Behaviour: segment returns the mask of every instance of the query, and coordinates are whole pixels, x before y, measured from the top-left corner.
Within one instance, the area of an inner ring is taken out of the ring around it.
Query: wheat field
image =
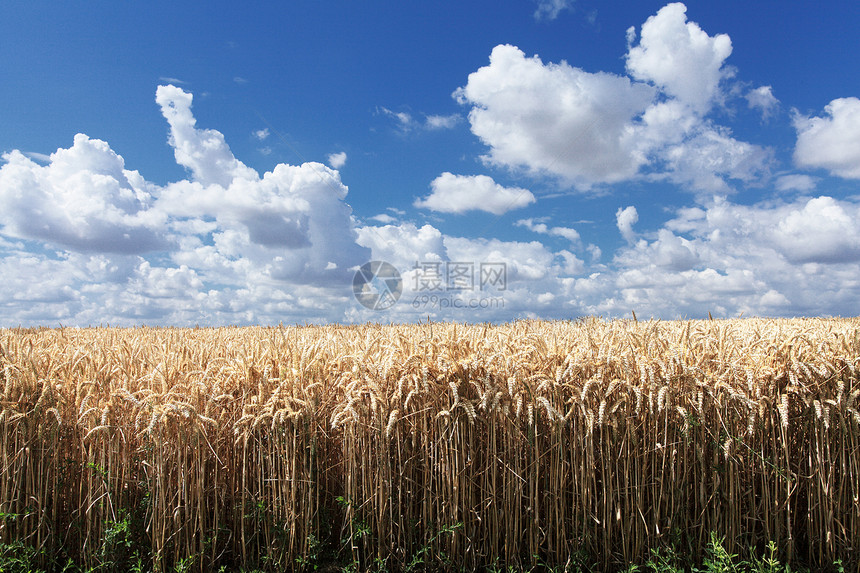
[[[673,545],[699,552],[714,531],[731,551],[776,541],[784,560],[822,567],[839,559],[849,567],[860,567],[860,319],[753,319],[645,322],[591,319],[568,322],[523,321],[499,325],[439,324],[283,327],[23,329],[0,329],[0,383],[2,387],[0,497],[0,543],[21,542],[91,567],[98,564],[118,523],[131,523],[156,570],[169,571],[184,563],[207,571],[222,566],[309,570],[328,558],[360,570],[463,569],[592,563],[609,570],[644,561],[652,549]]]

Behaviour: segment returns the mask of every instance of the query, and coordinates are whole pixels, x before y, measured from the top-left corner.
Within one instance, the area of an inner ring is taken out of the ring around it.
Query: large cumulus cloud
[[[630,125],[632,118],[644,111],[652,100],[655,90],[643,84],[634,84],[629,79],[605,73],[590,73],[564,63],[544,64],[538,56],[527,57],[523,51],[512,45],[500,45],[491,50],[490,64],[469,75],[467,84],[454,93],[459,102],[473,106],[468,115],[472,130],[490,149],[485,159],[495,164],[555,174],[582,186],[597,182],[616,182],[633,176],[645,160],[638,154]]]
[[[695,23],[687,21],[685,4],[673,3],[661,8],[657,14],[649,17],[642,27],[639,44],[630,46],[627,55],[627,68],[633,78],[655,84],[667,94],[700,113],[707,111],[719,94],[719,82],[730,72],[722,65],[732,52],[732,45],[729,36],[725,34],[710,36]],[[627,39],[632,40],[636,31],[630,28]]]
[[[236,158],[218,130],[197,128],[191,109],[192,95],[174,86],[159,86],[155,99],[169,125],[169,140],[178,163],[187,168],[191,177],[159,187],[125,166],[125,160],[111,149],[108,143],[78,133],[70,147],[59,149],[40,164],[16,150],[4,155],[0,175],[0,263],[12,278],[1,289],[9,324],[20,322],[132,323],[154,321],[171,323],[272,321],[284,316],[319,318],[320,301],[346,305],[353,269],[370,258],[370,249],[357,244],[351,209],[344,201],[348,191],[337,171],[319,163],[281,164],[261,176]],[[299,296],[296,292],[315,293],[315,297]]]
[[[767,177],[772,157],[770,150],[735,139],[729,129],[714,122],[708,115],[727,96],[723,81],[732,77],[732,69],[724,63],[732,51],[731,39],[725,34],[711,36],[686,18],[686,6],[676,2],[661,9],[643,24],[638,42],[635,28],[628,29],[627,76],[603,72],[588,72],[564,62],[546,64],[536,55],[530,57],[513,45],[498,45],[492,50],[488,64],[469,75],[466,85],[453,92],[457,101],[470,107],[469,118],[472,132],[489,148],[483,159],[490,164],[557,178],[562,185],[589,191],[592,187],[644,178],[667,179],[695,192],[731,192],[731,180],[752,183]]]
[[[5,236],[42,241],[79,251],[125,253],[141,253],[166,247],[167,241],[160,231],[166,220],[164,215],[152,209],[154,202],[152,187],[136,172],[125,169],[124,160],[105,143],[78,133],[71,148],[60,149],[51,155],[47,166],[40,165],[16,150],[3,155],[4,164],[0,170],[0,225]]]
[[[825,108],[825,117],[808,117],[796,114],[794,123],[798,136],[794,157],[796,164],[801,167],[825,169],[838,176],[851,179],[860,179],[860,100],[856,97],[834,99]]]

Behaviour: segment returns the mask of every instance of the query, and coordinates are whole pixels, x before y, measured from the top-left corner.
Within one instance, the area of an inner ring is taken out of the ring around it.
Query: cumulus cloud
[[[223,191],[219,186],[203,187],[191,182],[172,183],[163,190],[159,205],[181,221],[184,230],[193,222],[205,229],[206,220],[215,220],[216,230],[196,235],[199,245],[182,256],[198,259],[198,265],[215,263],[215,270],[221,264],[230,269],[234,260],[243,264],[251,263],[270,278],[290,283],[302,283],[327,280],[346,280],[349,268],[366,261],[368,253],[356,245],[349,207],[344,202],[346,192],[338,173],[320,164],[309,163],[299,166],[280,164],[256,183],[240,179]],[[206,245],[206,238],[211,236],[214,246]],[[191,235],[186,231],[187,243],[192,243]]]
[[[386,213],[381,213],[370,217],[370,220],[384,224],[389,224],[397,222],[396,218]]]
[[[630,46],[627,55],[627,68],[631,76],[636,79],[653,83],[670,95],[699,112],[705,112],[719,95],[719,82],[728,74],[723,64],[732,52],[732,45],[729,36],[724,33],[711,37],[695,23],[687,21],[685,4],[671,3],[646,20],[642,27],[638,46]],[[633,38],[628,32],[628,41]]]
[[[472,131],[491,149],[485,159],[494,164],[553,174],[585,187],[597,182],[615,182],[632,177],[646,160],[635,152],[635,142],[628,123],[651,103],[655,91],[647,85],[632,83],[629,79],[611,74],[586,72],[565,63],[545,64],[536,56],[529,58],[517,47],[501,44],[491,51],[490,64],[469,75],[467,84],[453,94],[458,101],[472,106],[469,116]]]
[[[15,238],[4,225],[0,239],[0,273],[7,277],[0,285],[8,322],[44,324],[140,324],[211,324],[317,320],[415,320],[420,319],[505,320],[520,317],[567,318],[591,314],[619,316],[635,309],[640,316],[693,317],[713,312],[715,316],[809,314],[852,314],[860,289],[856,268],[860,258],[859,204],[829,197],[801,198],[785,202],[741,205],[722,198],[705,205],[676,210],[669,221],[652,229],[638,229],[635,207],[619,208],[615,221],[629,242],[603,264],[596,255],[586,262],[568,249],[555,250],[540,242],[450,236],[431,226],[408,223],[353,227],[347,212],[339,211],[346,188],[335,194],[318,176],[322,166],[284,166],[260,177],[259,190],[245,179],[230,186],[238,197],[256,193],[272,212],[303,212],[299,201],[289,208],[275,200],[294,193],[316,207],[300,228],[307,240],[284,246],[273,229],[261,229],[254,236],[240,218],[247,205],[226,193],[208,200],[204,191],[219,191],[217,184],[206,188],[193,181],[177,182],[154,191],[147,210],[169,217],[164,225],[175,243],[152,259],[145,253],[90,252],[70,248],[51,253],[58,243],[40,239],[49,249],[31,247],[32,238]],[[471,263],[476,274],[482,263],[503,263],[506,273],[505,290],[498,291],[434,292],[435,298],[420,299],[418,264],[436,262],[445,273],[445,264]],[[404,298],[384,316],[359,307],[351,295],[349,282],[355,267],[371,259],[388,261],[401,271],[404,283]],[[571,227],[552,226],[542,219],[522,219],[518,224],[540,235],[576,238]],[[337,259],[338,251],[351,251],[348,257]],[[345,271],[313,281],[336,269]],[[336,238],[338,224],[348,230]],[[314,235],[314,224],[326,231]]]
[[[594,314],[619,316],[633,309],[640,315],[670,318],[703,316],[710,310],[715,316],[849,313],[860,290],[856,267],[860,237],[845,226],[845,221],[858,215],[858,204],[825,198],[779,204],[739,205],[719,199],[706,207],[678,209],[674,218],[652,232],[637,234],[636,240],[616,252],[610,265],[585,262],[567,250],[554,251],[538,241],[524,242],[447,236],[429,225],[419,228],[410,224],[360,229],[363,243],[372,248],[374,258],[393,259],[404,277],[404,303],[394,307],[388,316],[393,320],[413,320],[426,317],[465,320],[498,320],[534,316],[558,318]],[[438,261],[440,274],[445,272],[445,264],[472,263],[476,269],[482,261],[503,262],[508,272],[505,292],[474,291],[453,293],[442,289],[423,299],[415,263]],[[504,306],[475,310],[467,302],[500,296]],[[817,226],[832,225],[837,229],[818,246],[812,246]],[[546,232],[541,222],[523,220],[523,226]],[[621,219],[632,221],[633,209],[620,209]],[[454,299],[466,306],[455,307]],[[428,301],[437,305],[428,309]]]
[[[748,107],[752,109],[757,109],[762,113],[763,119],[768,120],[779,107],[779,102],[773,94],[771,86],[763,86],[749,91],[745,96],[748,103]]]
[[[347,158],[347,152],[338,152],[336,153],[332,153],[327,156],[329,166],[333,169],[340,169],[346,164]]]
[[[732,189],[727,181],[732,179],[748,184],[753,184],[764,179],[768,173],[773,159],[773,152],[768,149],[732,138],[729,129],[703,124],[695,133],[679,144],[666,146],[663,153],[664,160],[669,168],[666,177],[679,184],[690,184],[694,190],[712,193],[730,193]]]
[[[768,176],[773,154],[769,149],[735,139],[728,128],[716,124],[707,117],[716,103],[726,99],[720,83],[732,76],[732,69],[724,65],[732,50],[730,38],[724,34],[710,36],[694,22],[688,22],[684,4],[670,4],[645,21],[637,44],[636,28],[628,29],[627,76],[586,72],[565,62],[545,63],[537,56],[527,57],[517,46],[499,45],[492,50],[489,64],[470,74],[467,83],[452,94],[459,103],[470,106],[469,117],[471,130],[489,149],[482,158],[491,165],[524,170],[533,176],[548,175],[580,190],[641,178],[666,178],[696,193],[731,192],[731,180],[754,184]],[[763,91],[757,102],[765,106]]]
[[[218,227],[210,232],[215,249],[222,258],[256,262],[264,276],[280,281],[301,283],[332,279],[346,280],[348,269],[365,261],[368,253],[356,244],[351,222],[351,210],[344,202],[347,192],[338,172],[318,163],[307,163],[300,166],[280,164],[262,177],[235,158],[219,131],[197,129],[190,111],[191,95],[177,88],[167,89],[163,86],[158,89],[157,100],[171,128],[171,140],[178,162],[190,168],[194,180],[174,183],[161,190],[156,208],[180,220],[184,231],[193,223],[205,226],[206,220],[214,220]],[[191,251],[202,255],[204,261],[213,260],[210,246],[203,244]],[[187,252],[182,255],[190,263],[195,258]],[[186,235],[186,243],[192,243],[192,235]]]
[[[0,224],[6,236],[43,241],[75,250],[123,253],[141,253],[166,248],[168,241],[162,230],[166,217],[152,209],[154,201],[153,188],[136,171],[126,170],[123,158],[110,149],[106,142],[77,134],[71,148],[59,150],[51,155],[47,165],[41,166],[15,150],[2,156],[5,163],[0,170]]]
[[[715,247],[740,253],[755,244],[755,251],[768,253],[767,257],[795,264],[809,263],[823,265],[855,262],[860,252],[860,230],[851,227],[850,222],[860,216],[860,205],[826,196],[812,198],[800,198],[795,201],[778,205],[738,205],[719,199],[706,209],[697,209],[683,212],[666,226],[671,229],[685,230],[699,236],[708,236]],[[713,230],[719,231],[717,235],[709,236]]]
[[[431,262],[447,260],[448,258],[442,233],[430,225],[425,225],[420,228],[411,223],[404,223],[400,225],[369,226],[359,228],[357,242],[361,245],[370,249],[375,260],[382,260],[390,263],[402,272],[414,266],[416,262]]]
[[[622,285],[629,286],[632,277],[638,277],[642,271],[640,263],[644,260],[649,260],[648,269],[656,268],[673,273],[678,273],[688,271],[696,267],[699,262],[696,243],[681,236],[676,235],[666,228],[658,230],[656,240],[650,242],[646,240],[639,242],[634,241],[634,235],[631,227],[635,219],[631,218],[622,234],[626,235],[629,244],[635,245],[631,251],[622,251],[618,256],[617,260],[627,267],[621,275]],[[626,212],[632,207],[628,207],[624,212],[619,211],[619,227],[623,227],[621,214]]]
[[[851,314],[852,297],[860,294],[856,265],[860,257],[860,232],[849,224],[860,215],[860,205],[827,197],[820,197],[781,204],[738,205],[721,198],[704,208],[682,209],[658,231],[652,240],[641,239],[615,254],[612,271],[590,279],[589,287],[601,286],[613,294],[592,308],[614,308],[617,312],[630,305],[657,316],[701,316],[704,306],[722,316],[735,316],[740,313],[765,315],[796,314]]]
[[[860,99],[853,97],[832,100],[825,108],[826,117],[806,117],[795,113],[794,126],[797,132],[797,142],[794,153],[794,160],[797,166],[808,168],[822,168],[839,177],[854,179],[860,179]]]
[[[622,236],[628,243],[632,243],[635,241],[636,233],[633,229],[633,225],[638,221],[638,210],[633,206],[629,206],[622,209],[620,207],[616,213],[616,224]]]
[[[191,95],[173,86],[160,86],[156,98],[170,129],[170,141],[178,163],[188,168],[191,177],[161,187],[145,180],[138,172],[127,169],[124,160],[105,142],[78,133],[71,148],[58,150],[40,165],[16,150],[3,155],[0,178],[0,268],[19,268],[16,281],[5,281],[0,293],[12,306],[6,319],[16,321],[130,324],[153,321],[171,324],[273,321],[287,312],[296,319],[317,316],[327,300],[346,307],[354,268],[370,259],[371,250],[358,244],[350,207],[345,202],[347,191],[338,172],[315,162],[297,166],[281,164],[261,176],[233,156],[220,131],[197,128],[191,109]],[[33,311],[34,299],[25,293],[37,283],[43,299]]]
[[[210,129],[195,129],[196,121],[191,112],[192,94],[172,85],[162,85],[157,88],[155,99],[170,127],[170,144],[174,149],[174,153],[177,163],[187,168],[190,172],[194,180],[205,186],[216,184],[226,189],[234,179],[244,179],[255,182],[259,177],[257,173],[235,158],[220,132]]]
[[[259,140],[262,141],[266,139],[270,136],[270,130],[267,128],[266,128],[254,131],[254,137]]]
[[[444,213],[463,213],[474,210],[482,210],[499,216],[511,210],[522,208],[536,201],[534,195],[528,190],[516,187],[510,188],[499,185],[490,177],[483,175],[471,176],[455,175],[449,172],[445,172],[431,182],[432,193],[425,198],[416,200],[414,206]]]
[[[583,271],[584,262],[565,249],[555,253],[539,242],[502,241],[495,239],[457,237],[445,235],[430,225],[418,227],[410,223],[359,228],[360,243],[371,248],[374,259],[387,261],[400,271],[403,282],[403,294],[399,303],[386,312],[385,320],[425,320],[428,316],[440,320],[509,320],[516,317],[533,317],[539,312],[543,316],[560,318],[570,314],[572,307],[569,302],[559,297],[561,285],[559,281]],[[379,315],[358,308],[346,312],[347,319],[356,321],[379,320]]]
[[[824,197],[779,204],[740,205],[719,199],[707,206],[681,209],[669,221],[652,232],[638,234],[635,241],[616,252],[610,265],[587,263],[566,250],[554,251],[538,241],[525,242],[447,236],[428,225],[418,228],[410,224],[360,230],[366,245],[372,245],[374,258],[395,259],[404,279],[404,303],[396,305],[387,316],[394,320],[413,320],[426,317],[465,320],[498,320],[535,316],[557,318],[594,314],[620,316],[634,309],[639,315],[668,318],[699,317],[710,311],[716,316],[822,314],[849,314],[860,291],[856,267],[860,237],[845,226],[845,221],[860,214],[858,204]],[[445,273],[446,264],[472,263],[476,269],[481,262],[503,262],[507,270],[507,288],[504,292],[474,291],[451,293],[442,288],[432,296],[421,299],[415,266],[420,261],[439,261],[439,272]],[[504,306],[477,310],[466,303],[500,295]],[[821,246],[813,246],[817,227],[833,225],[836,231],[824,237]],[[541,222],[522,223],[542,231]],[[454,307],[454,299],[466,306]],[[437,304],[428,309],[427,301]]]
[[[550,219],[527,215],[515,223],[541,240],[521,241],[451,236],[430,225],[409,224],[405,211],[390,209],[358,225],[346,201],[347,191],[339,172],[346,153],[331,154],[325,164],[281,165],[261,174],[238,160],[219,131],[197,127],[190,94],[174,86],[160,86],[155,96],[169,127],[169,144],[189,177],[162,186],[148,181],[105,143],[82,134],[48,157],[9,151],[0,163],[0,299],[4,305],[3,324],[205,324],[417,319],[502,320],[527,317],[568,318],[591,314],[675,317],[754,315],[855,314],[860,288],[857,269],[860,262],[860,204],[853,200],[811,195],[819,181],[808,174],[781,173],[774,181],[775,190],[787,193],[760,203],[730,200],[733,183],[754,186],[767,179],[773,152],[739,140],[708,113],[728,95],[730,40],[709,35],[687,19],[684,6],[673,3],[628,34],[627,76],[586,72],[563,62],[547,63],[512,46],[496,46],[488,65],[474,72],[454,97],[469,108],[470,129],[487,145],[488,164],[553,178],[583,190],[616,182],[640,179],[669,181],[697,193],[691,206],[665,210],[667,222],[644,224],[634,206],[617,209],[615,223],[626,244],[604,255],[597,245],[585,244],[576,228],[550,225]],[[857,98],[832,101],[818,117],[793,116],[798,138],[794,161],[800,168],[821,168],[841,177],[859,178]],[[498,185],[491,177],[445,174],[432,181],[429,195],[415,201],[415,206],[454,214],[480,209],[498,215],[536,202],[528,189]],[[506,282],[504,292],[438,292],[435,307],[415,306],[420,264],[472,264],[476,273],[485,262],[504,263]],[[389,261],[403,273],[404,299],[385,316],[362,308],[351,296],[351,280],[357,266],[374,259]],[[452,128],[458,116],[414,115],[382,109],[403,131]],[[766,85],[746,93],[740,101],[767,116],[780,106]],[[499,297],[503,304],[485,308],[442,306],[441,300],[484,303],[487,297]],[[564,237],[565,245],[544,237]]]
[[[795,207],[778,219],[776,230],[771,239],[779,250],[788,261],[795,263],[847,263],[860,261],[860,230],[857,225],[857,217],[860,213],[860,209],[852,205],[841,204],[831,197],[823,196],[808,200],[801,208]]]

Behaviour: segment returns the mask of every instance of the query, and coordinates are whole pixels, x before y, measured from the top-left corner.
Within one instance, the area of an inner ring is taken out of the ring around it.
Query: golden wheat
[[[0,329],[0,373],[2,377],[0,515],[0,542],[19,541],[54,552],[60,548],[85,567],[95,564],[109,526],[136,511],[157,570],[167,570],[190,556],[201,571],[225,564],[269,564],[278,569],[295,569],[319,552],[318,542],[363,569],[380,562],[401,569],[418,556],[430,562],[446,556],[453,567],[564,565],[575,552],[608,567],[639,561],[678,536],[694,547],[703,547],[712,531],[725,536],[728,551],[776,540],[785,555],[816,566],[838,560],[857,568],[860,543],[860,319],[826,319],[647,322],[586,320],[574,322],[521,321],[497,326],[449,324],[190,329]]]

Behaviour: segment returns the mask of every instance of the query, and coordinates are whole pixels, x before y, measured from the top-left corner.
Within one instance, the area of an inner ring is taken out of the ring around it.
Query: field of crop
[[[0,384],[2,388],[0,494],[0,543],[35,548],[44,559],[69,559],[85,568],[110,561],[127,569],[142,559],[159,570],[255,567],[278,570],[336,563],[359,570],[589,565],[615,570],[645,560],[653,549],[673,548],[699,557],[714,532],[730,553],[776,541],[781,560],[820,566],[839,560],[847,567],[860,568],[860,319],[735,320],[646,322],[589,319],[573,322],[522,321],[498,326],[447,324],[191,329],[0,329]]]

